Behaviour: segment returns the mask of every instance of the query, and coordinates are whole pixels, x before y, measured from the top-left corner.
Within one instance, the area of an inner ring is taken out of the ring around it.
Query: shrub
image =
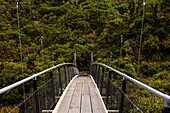
[[[158,28],[160,29],[156,29],[154,33],[154,35],[159,37],[160,39],[161,40],[166,39],[167,35],[167,32],[162,28]]]
[[[10,106],[4,106],[6,107],[2,107],[0,110],[0,113],[5,113],[9,112],[14,108],[17,106],[12,106],[14,107]],[[12,112],[16,113],[19,113],[19,108],[17,108]]]
[[[154,77],[156,80],[159,79],[168,79],[169,76],[170,78],[170,74],[167,70],[163,70],[165,71],[162,71],[154,75]]]
[[[122,14],[129,12],[128,11],[128,5],[125,3],[120,5],[115,9],[118,9],[121,15]]]
[[[152,76],[158,72],[160,70],[158,70],[160,66],[159,64],[153,63],[149,63],[142,61],[142,62],[140,66],[140,72],[143,76],[147,77],[145,76]]]
[[[128,75],[129,76],[133,77],[134,78],[135,78],[137,74],[136,75],[135,64],[134,66],[131,62],[131,58],[130,60],[128,57],[124,57],[126,58],[120,59],[120,71]],[[118,67],[119,63],[119,59],[118,59],[113,62],[112,63],[111,67],[119,68]],[[114,66],[117,65],[117,67]]]

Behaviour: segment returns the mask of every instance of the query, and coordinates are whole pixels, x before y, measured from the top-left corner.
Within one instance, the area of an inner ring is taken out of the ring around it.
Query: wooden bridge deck
[[[73,79],[65,90],[62,96],[56,106],[54,110],[53,109],[53,113],[106,113],[107,111],[102,99],[101,98],[100,94],[95,84],[94,85],[94,81],[91,76],[77,76],[73,78]]]

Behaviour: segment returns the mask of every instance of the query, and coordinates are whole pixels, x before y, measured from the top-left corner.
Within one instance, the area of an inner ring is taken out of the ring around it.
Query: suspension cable
[[[143,0],[143,14],[142,18],[141,31],[140,41],[139,52],[138,57],[138,61],[137,74],[137,78],[139,75],[140,61],[141,50],[142,38],[143,33],[144,19],[144,14],[145,4],[145,0]]]
[[[123,36],[126,34],[127,30],[135,17],[135,16],[138,12],[141,6],[142,2],[139,4],[139,5],[138,9],[136,11],[133,15],[128,24],[128,28],[127,26],[126,29],[124,33],[123,34],[122,36],[121,34],[121,42],[120,40],[121,43],[120,54],[119,65],[119,69],[120,67],[121,60],[120,62],[122,51],[122,46],[123,40]]]
[[[45,107],[47,111],[47,101],[48,103],[47,96],[46,85],[43,87],[45,87],[44,90],[45,96],[44,94],[45,98]],[[44,61],[43,48],[43,36],[41,36],[41,44],[42,52],[42,56],[43,60],[42,58],[43,62],[43,71],[44,69]],[[44,73],[44,83],[47,83],[45,81],[45,77],[46,77]]]
[[[43,69],[44,71],[44,55],[43,50],[44,52],[43,47],[43,36],[41,36],[39,32],[34,25],[27,13],[20,2],[18,0],[18,3],[24,12],[27,17],[31,23],[33,27],[39,36],[40,36],[41,42],[42,56]],[[45,94],[45,106],[47,110],[47,100],[46,95],[47,91],[46,93],[46,86],[44,90]],[[44,75],[44,84],[45,82],[45,73]]]
[[[33,23],[25,10],[20,2],[18,0],[18,3],[22,9],[29,20],[32,25],[39,36],[41,40],[41,44],[42,52],[42,56],[43,68],[44,70],[44,60],[43,47],[43,36],[40,35],[39,31],[38,31]]]
[[[143,33],[144,19],[144,14],[145,4],[145,0],[143,0],[143,11],[142,20],[141,29],[140,42],[139,49],[138,58],[138,62],[137,73],[137,77],[139,77],[139,73],[140,63],[140,56],[141,52],[142,38]],[[137,105],[137,98],[136,100],[137,96],[137,89],[136,87],[135,94],[135,101]]]
[[[120,54],[119,63],[119,67],[120,69],[121,60],[122,48],[123,39],[123,35],[121,35],[121,43]]]
[[[34,28],[37,33],[40,37],[41,39],[41,36],[39,32],[36,28],[35,26],[28,15],[26,11],[23,7],[21,3],[18,1],[18,3],[24,12],[27,17]]]
[[[143,1],[142,0],[140,4],[139,2],[139,5],[137,9],[136,10],[136,11],[131,18],[128,24],[128,27],[126,27],[125,31],[121,36],[121,40],[120,43],[121,41],[120,53],[119,66],[120,69],[121,58],[122,54],[121,56],[122,52],[123,41],[123,37],[126,33],[130,25],[133,21],[140,8]]]
[[[136,10],[136,11],[131,18],[128,24],[128,28],[127,26],[124,33],[123,34],[122,36],[121,34],[121,40],[120,43],[121,41],[120,54],[119,63],[119,67],[120,69],[121,57],[122,51],[123,41],[123,37],[126,33],[130,25],[133,21],[140,8],[142,3],[144,2],[142,0],[140,4],[139,2],[139,5],[137,9]]]
[[[19,37],[20,53],[21,64],[22,78],[24,78],[23,71],[23,62],[22,53],[22,49],[21,36],[20,24],[19,19],[19,5],[18,7],[19,0],[16,0],[17,14],[18,27]],[[26,112],[26,108],[25,99],[25,85],[23,82],[23,89],[24,103],[24,107],[25,107],[24,111]]]

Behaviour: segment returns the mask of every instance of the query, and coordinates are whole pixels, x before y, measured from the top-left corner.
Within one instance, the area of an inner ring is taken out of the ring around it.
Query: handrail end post
[[[106,102],[108,108],[109,99],[110,93],[110,86],[111,74],[111,70],[109,70],[109,74],[108,78],[107,89]],[[109,81],[109,79],[110,79],[110,80]]]
[[[33,85],[35,93],[34,95],[35,99],[36,109],[36,113],[40,113],[40,109],[39,106],[40,108],[39,103],[39,99],[37,85],[37,78],[36,76],[33,80]]]
[[[62,83],[61,78],[60,67],[58,67],[59,78],[59,82],[60,86],[61,94],[63,93],[62,88]]]
[[[55,92],[54,83],[53,72],[54,71],[50,70],[50,74],[51,82],[51,87],[52,91],[53,103],[55,103]]]
[[[170,113],[170,102],[168,100],[164,100],[164,106],[163,113]]]
[[[119,111],[119,113],[123,113],[124,101],[125,96],[124,95],[126,88],[126,78],[123,77],[122,86],[121,99]]]

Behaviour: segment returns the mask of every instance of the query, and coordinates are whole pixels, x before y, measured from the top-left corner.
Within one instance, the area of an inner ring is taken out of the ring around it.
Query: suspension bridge
[[[17,112],[26,113],[109,113],[113,113],[120,112],[118,113],[129,112],[138,112],[142,113],[146,111],[140,108],[140,105],[135,103],[128,95],[127,93],[134,92],[127,89],[128,84],[133,84],[132,87],[136,86],[141,90],[145,90],[154,95],[158,97],[164,101],[164,106],[163,113],[169,113],[170,109],[170,96],[162,93],[129,76],[114,69],[113,68],[101,63],[93,63],[90,67],[90,74],[80,74],[78,69],[74,63],[62,63],[26,78],[11,85],[4,88],[0,89],[0,95],[8,95],[9,92],[15,90],[15,88],[19,87],[23,84],[27,84],[28,82],[32,83],[34,91],[30,94],[20,103],[11,110],[10,113],[19,113]],[[49,73],[50,79],[40,86],[36,85],[41,75],[46,75],[47,77]],[[117,81],[121,81],[120,83],[116,84],[113,79]],[[140,97],[135,98],[139,99]]]
[[[141,108],[140,101],[142,101],[142,97],[141,92],[144,91],[148,92],[152,101],[159,98],[163,104],[159,106],[165,106],[162,110],[163,113],[170,113],[170,96],[167,95],[153,88],[148,86],[140,81],[129,76],[113,68],[101,63],[93,63],[93,54],[91,54],[91,64],[90,68],[89,73],[80,73],[76,65],[76,56],[74,59],[75,63],[62,63],[42,71],[38,73],[19,81],[4,88],[0,89],[0,96],[7,96],[11,92],[15,92],[16,88],[22,89],[22,85],[29,87],[29,94],[26,94],[25,88],[23,88],[24,98],[17,103],[12,109],[6,112],[13,113],[109,113],[127,113],[131,112],[136,113],[142,113],[147,111],[147,109]],[[22,64],[22,54],[21,45],[20,30],[18,10],[18,5],[20,5],[29,19],[30,19],[26,12],[18,0],[17,1],[17,10],[18,22],[19,36],[21,59]],[[48,81],[44,79],[45,84],[39,84],[43,76],[48,77]],[[42,50],[43,38],[40,34]],[[143,28],[144,10],[144,6],[143,8],[143,13],[142,26]],[[123,36],[122,34],[121,39],[121,47],[122,49]],[[39,34],[34,25],[34,24],[30,21],[37,32]],[[142,38],[142,27],[141,29],[141,36],[140,41]],[[121,57],[121,50],[120,52],[120,59]],[[140,55],[140,49],[139,50],[139,57]],[[139,65],[140,56],[138,62]],[[141,41],[140,42],[140,46],[141,48]],[[43,51],[42,56],[43,58]]]

